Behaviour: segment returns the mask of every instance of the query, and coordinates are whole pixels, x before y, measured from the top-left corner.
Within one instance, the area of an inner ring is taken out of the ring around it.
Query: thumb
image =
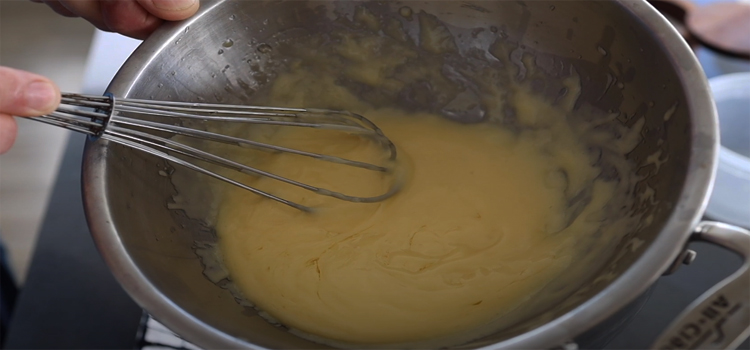
[[[173,21],[182,20],[188,18],[197,12],[199,5],[199,0],[137,0],[140,5],[147,11],[153,15],[164,20]]]
[[[56,109],[60,102],[60,92],[57,86],[50,80],[42,76],[19,70],[4,67],[0,67],[0,114],[6,114],[20,116],[38,116],[50,113]]]

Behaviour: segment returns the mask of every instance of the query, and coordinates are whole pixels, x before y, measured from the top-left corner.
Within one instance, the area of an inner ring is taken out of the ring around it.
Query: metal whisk
[[[391,172],[389,165],[379,165],[293,149],[173,124],[178,120],[195,120],[258,124],[333,130],[370,137],[378,141],[388,154],[388,160],[396,160],[396,147],[375,124],[363,116],[349,112],[323,109],[306,109],[177,102],[119,98],[110,95],[100,96],[63,93],[61,103],[55,112],[31,119],[83,133],[143,151],[242,188],[265,197],[304,211],[311,211],[312,208],[284,199],[234,180],[169,153],[175,153],[249,174],[263,176],[305,189],[315,193],[347,201],[367,203],[381,201],[395,194],[399,190],[395,184],[384,193],[373,197],[362,197],[352,196],[303,183],[224,158],[178,142],[172,139],[159,136],[143,131],[150,130],[229,144],[254,147],[299,155],[380,172]],[[156,122],[132,117],[136,115],[144,115],[162,118],[163,122]]]

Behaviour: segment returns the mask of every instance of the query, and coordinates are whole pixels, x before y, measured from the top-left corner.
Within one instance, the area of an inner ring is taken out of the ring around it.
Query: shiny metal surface
[[[215,155],[210,148],[206,150],[173,140],[170,136],[179,135],[195,139],[298,155],[378,172],[389,172],[393,170],[388,164],[375,164],[259,142],[246,137],[237,137],[204,130],[205,126],[185,126],[186,122],[213,122],[296,127],[343,132],[375,140],[388,155],[387,160],[392,161],[396,159],[397,153],[394,145],[375,124],[363,116],[346,111],[242,105],[196,103],[145,100],[63,93],[60,106],[51,114],[30,119],[89,135],[147,153],[278,202],[303,211],[312,212],[314,208],[290,201],[253,187],[243,182],[211,170],[192,161],[196,160],[213,164],[242,173],[270,178],[321,195],[358,203],[370,203],[384,200],[395,194],[400,189],[396,183],[384,193],[376,196],[366,197],[353,196],[304,183],[237,162],[229,158]],[[187,158],[175,156],[181,154]],[[157,133],[166,134],[160,137]]]
[[[498,31],[518,47],[515,52],[553,61],[549,79],[555,79],[555,64],[577,71],[582,78],[581,102],[602,110],[619,110],[622,116],[613,122],[629,125],[640,116],[646,121],[641,133],[645,140],[628,157],[650,175],[637,192],[655,189],[654,200],[636,209],[652,214],[652,223],[626,237],[611,260],[603,263],[600,275],[561,304],[519,327],[461,346],[467,348],[549,348],[568,343],[621,309],[648,288],[681,253],[705,207],[714,174],[718,144],[716,115],[705,77],[695,57],[671,25],[644,1],[518,2],[497,1],[467,2],[408,2],[414,13],[424,10],[445,22],[456,33],[469,33],[477,27]],[[157,159],[102,141],[88,142],[84,160],[84,197],[89,224],[100,252],[127,291],[162,323],[196,343],[207,348],[324,348],[269,324],[249,308],[237,304],[231,294],[208,281],[193,250],[196,241],[213,240],[210,229],[167,208],[166,204],[175,193],[172,184],[155,171],[164,166]],[[332,15],[353,16],[355,4],[367,6],[375,15],[393,16],[406,2],[312,2],[213,1],[205,3],[197,16],[185,22],[165,26],[136,51],[110,85],[109,92],[122,97],[191,100],[210,95],[229,103],[241,103],[252,91],[236,88],[240,79],[264,85],[272,76],[250,76],[245,68],[245,52],[235,49],[216,54],[230,34],[236,46],[257,49],[280,31],[299,28],[309,31],[324,31]],[[492,40],[457,40],[460,51],[471,47],[486,50]],[[646,159],[657,150],[669,155],[669,160],[657,170]],[[407,30],[415,30],[415,22],[401,21]],[[635,237],[643,243],[637,249],[629,244]],[[623,89],[611,88],[615,80],[623,84]],[[228,74],[216,74],[229,67]],[[224,86],[234,87],[228,94]],[[674,113],[664,117],[675,105]]]
[[[713,243],[728,249],[740,255],[744,261],[743,265],[734,273],[706,292],[688,307],[668,328],[656,341],[651,348],[658,349],[734,349],[750,335],[750,231],[731,225],[714,222],[703,222],[696,228],[695,239]]]

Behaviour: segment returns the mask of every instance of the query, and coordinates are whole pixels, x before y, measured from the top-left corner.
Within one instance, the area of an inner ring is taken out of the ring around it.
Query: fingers
[[[30,1],[36,2],[40,2],[44,3],[48,6],[54,11],[59,14],[66,17],[78,17],[78,15],[72,12],[62,5],[59,1],[55,0],[32,0]]]
[[[57,86],[48,79],[38,75],[27,72],[0,66],[0,114],[22,116],[37,116],[50,113],[56,109],[60,102],[60,92]]]
[[[17,126],[16,122],[12,116],[4,113],[0,113],[0,155],[6,153],[10,149],[16,138],[17,132]]]
[[[140,4],[133,0],[126,1],[122,0],[103,0],[101,4],[102,18],[105,25],[108,29],[128,36],[140,39],[144,39],[158,27],[163,21],[145,10]]]
[[[80,16],[92,23],[101,30],[118,32],[118,33],[140,39],[144,39],[154,31],[164,20],[172,21],[185,19],[195,14],[199,7],[199,0],[31,0],[37,2],[44,2],[56,12],[64,16],[73,17]]]
[[[164,20],[172,21],[185,19],[195,14],[199,7],[199,0],[31,0],[35,2],[43,2],[56,12],[64,16],[73,17],[80,16],[92,23],[101,30],[118,32],[118,33],[140,39],[144,39],[154,31]]]
[[[98,28],[104,30],[108,30],[102,18],[100,4],[100,0],[44,0],[49,6],[53,1],[58,3],[69,11],[85,19]],[[131,1],[133,0],[126,0]]]
[[[56,109],[60,102],[60,93],[58,88],[47,78],[27,72],[0,66],[0,154],[7,152],[14,142],[17,134],[17,125],[13,115],[22,116],[37,116],[50,113]]]
[[[199,7],[199,0],[137,0],[140,5],[148,12],[159,18],[169,21],[183,20],[195,14]]]

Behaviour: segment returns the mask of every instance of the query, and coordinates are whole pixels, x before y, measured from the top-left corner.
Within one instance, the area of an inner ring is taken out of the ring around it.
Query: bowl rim
[[[630,12],[659,39],[675,68],[686,92],[687,104],[691,117],[690,135],[692,140],[688,170],[678,203],[658,236],[630,268],[596,295],[559,317],[539,327],[500,342],[487,346],[481,349],[516,348],[550,348],[574,341],[575,337],[592,328],[626,306],[655,282],[684,249],[691,234],[699,222],[708,202],[718,162],[718,122],[716,110],[706,77],[695,55],[668,20],[644,0],[615,0],[617,4]],[[95,244],[116,278],[131,297],[163,324],[188,340],[206,348],[266,348],[231,336],[203,322],[179,307],[158,290],[137,267],[124,248],[109,212],[106,183],[106,166],[107,141],[88,139],[84,150],[82,172],[82,185],[85,213]],[[186,28],[216,7],[230,0],[203,0],[199,12],[189,20],[164,25],[139,46],[118,72],[106,91],[117,96],[128,96],[142,72],[166,46],[171,45]]]

